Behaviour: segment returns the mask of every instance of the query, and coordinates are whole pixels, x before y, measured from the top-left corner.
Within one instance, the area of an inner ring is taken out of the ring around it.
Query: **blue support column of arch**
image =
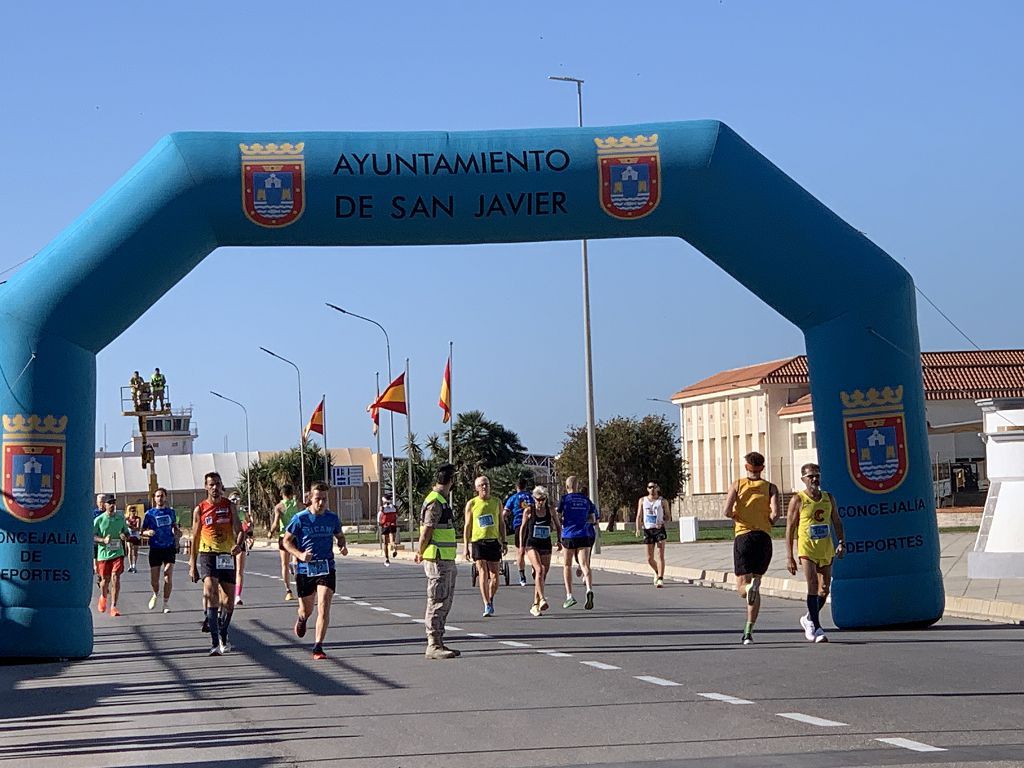
[[[942,615],[943,597],[928,457],[913,282],[899,264],[846,224],[719,121],[594,128],[453,133],[179,133],[162,140],[92,207],[0,289],[0,413],[3,417],[4,472],[0,513],[0,657],[84,657],[92,650],[90,554],[95,414],[95,356],[217,246],[441,244],[664,236],[685,238],[805,333],[823,478],[843,509],[850,555],[836,568],[832,616],[841,628],[933,622]],[[809,295],[794,289],[793,274],[820,288]]]

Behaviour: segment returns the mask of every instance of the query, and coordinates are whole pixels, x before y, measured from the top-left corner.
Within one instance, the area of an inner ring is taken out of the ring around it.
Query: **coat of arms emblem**
[[[908,470],[908,457],[902,384],[894,389],[887,386],[880,391],[872,387],[865,393],[860,390],[839,393],[843,404],[844,428],[848,469],[851,477],[857,485],[868,492],[881,493],[892,491],[902,483]]]
[[[279,228],[291,224],[300,217],[304,209],[305,196],[304,159],[303,155],[304,143],[294,144],[240,144],[243,208],[248,219],[259,225],[270,228]]]
[[[67,417],[63,416],[58,419],[51,415],[42,419],[36,415],[26,416],[19,414],[12,417],[3,414],[3,473],[0,493],[4,506],[10,514],[25,522],[39,522],[52,516],[61,508],[64,495],[65,453]]]
[[[660,203],[660,156],[657,133],[650,136],[595,138],[600,170],[600,185],[599,196],[602,208],[607,214],[620,219],[637,219],[650,214]]]

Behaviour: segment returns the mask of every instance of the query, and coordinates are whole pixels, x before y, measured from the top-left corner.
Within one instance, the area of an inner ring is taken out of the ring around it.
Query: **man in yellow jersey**
[[[286,588],[284,599],[288,601],[293,600],[294,596],[290,584],[291,569],[290,564],[291,556],[284,546],[283,537],[287,526],[298,512],[298,505],[294,495],[294,487],[287,483],[281,487],[282,499],[274,508],[269,537],[271,541],[275,530],[277,534],[278,546],[280,558],[281,576]]]
[[[745,646],[753,643],[752,631],[758,615],[760,606],[760,583],[769,566],[772,555],[771,529],[779,515],[779,494],[776,486],[761,478],[765,465],[764,455],[752,451],[744,457],[746,476],[733,483],[725,501],[723,514],[734,521],[734,572],[737,578],[737,590],[747,603],[747,620],[741,640]]]
[[[456,469],[452,464],[444,464],[437,468],[434,486],[422,505],[420,536],[414,560],[418,563],[422,562],[427,580],[427,600],[425,616],[425,626],[428,642],[425,654],[426,659],[450,659],[462,655],[459,651],[446,647],[443,642],[446,621],[454,596],[457,570],[456,559],[456,536],[453,513],[448,496],[455,477]]]
[[[474,486],[478,495],[467,502],[464,512],[465,521],[464,534],[465,558],[474,560],[477,571],[478,583],[483,603],[483,618],[494,616],[494,600],[499,584],[499,566],[507,548],[505,526],[500,503],[490,495],[489,478],[481,475],[475,479]]]
[[[212,645],[210,655],[221,655],[231,650],[228,633],[234,606],[235,556],[244,549],[244,533],[234,504],[224,496],[224,489],[219,473],[212,472],[205,475],[204,480],[207,498],[193,509],[192,545],[190,552],[190,577],[194,584],[202,578],[206,611],[206,623],[210,632]]]
[[[793,555],[793,542],[797,540],[797,553],[807,584],[807,614],[799,618],[807,640],[819,643],[828,641],[820,623],[820,610],[824,605],[830,590],[831,570],[834,557],[842,558],[845,553],[843,526],[834,497],[820,488],[820,469],[818,464],[808,463],[801,466],[801,475],[805,488],[791,498],[787,512],[786,534],[787,568],[792,575],[797,574],[797,562]],[[834,530],[838,540],[834,547],[832,534]]]

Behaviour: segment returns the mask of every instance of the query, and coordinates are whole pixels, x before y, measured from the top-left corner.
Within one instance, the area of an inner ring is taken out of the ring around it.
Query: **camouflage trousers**
[[[449,560],[423,561],[425,574],[427,578],[427,596],[425,616],[425,627],[428,639],[439,644],[443,636],[446,620],[452,605],[456,583],[457,567],[455,561]]]

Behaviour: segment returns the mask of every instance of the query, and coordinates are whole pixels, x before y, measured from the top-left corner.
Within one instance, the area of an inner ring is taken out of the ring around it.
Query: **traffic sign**
[[[360,487],[364,484],[363,475],[363,467],[360,465],[345,465],[341,466],[332,466],[331,471],[332,485],[335,487]]]

